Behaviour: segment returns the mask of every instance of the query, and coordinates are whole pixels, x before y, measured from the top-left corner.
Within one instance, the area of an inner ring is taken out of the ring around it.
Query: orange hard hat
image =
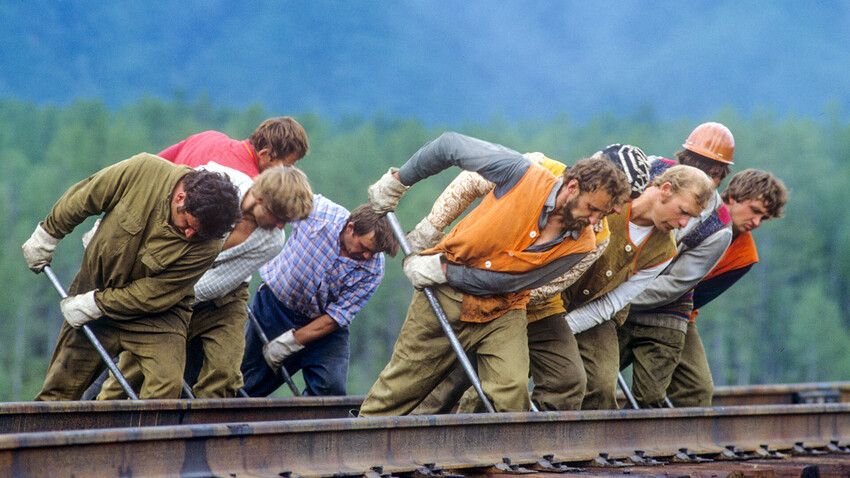
[[[728,128],[721,124],[716,122],[708,122],[700,125],[693,130],[685,142],[682,146],[686,149],[695,153],[726,164],[735,164],[732,162],[735,147],[733,135]]]

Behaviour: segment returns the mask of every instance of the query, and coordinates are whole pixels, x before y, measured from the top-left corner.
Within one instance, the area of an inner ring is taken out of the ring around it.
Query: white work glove
[[[78,328],[85,324],[102,316],[103,313],[96,304],[94,295],[95,290],[86,293],[64,298],[60,303],[60,307],[65,320],[74,328]]]
[[[98,228],[101,223],[101,218],[96,220],[93,226],[90,230],[83,234],[82,241],[84,248],[88,248],[87,247],[90,241],[96,232]]]
[[[404,185],[394,177],[393,173],[397,172],[398,168],[391,168],[376,182],[368,187],[367,191],[371,207],[378,214],[385,214],[394,210],[402,196],[409,187]]]
[[[290,329],[268,343],[263,348],[263,355],[267,363],[272,369],[276,369],[280,367],[285,359],[304,348],[304,346],[297,342],[294,336],[294,329]]]
[[[28,240],[22,246],[22,253],[27,262],[29,269],[36,273],[40,273],[44,267],[51,263],[56,246],[59,244],[60,240],[52,236],[39,224]]]
[[[411,248],[411,253],[417,253],[437,245],[443,237],[445,235],[435,227],[426,217],[421,220],[414,229],[407,234],[406,238]]]
[[[442,269],[441,260],[442,254],[427,255],[411,254],[403,259],[403,271],[415,288],[420,289],[427,287],[447,283],[447,278]]]

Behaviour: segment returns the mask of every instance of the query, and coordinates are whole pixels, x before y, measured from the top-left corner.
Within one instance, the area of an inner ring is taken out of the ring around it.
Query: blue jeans
[[[286,359],[282,364],[291,376],[301,369],[306,388],[302,395],[317,396],[345,395],[348,372],[349,352],[349,332],[347,328],[340,328],[327,335],[305,345],[304,349]],[[248,321],[246,332],[246,347],[241,367],[244,383],[243,390],[251,397],[266,397],[286,382],[269,367],[262,354],[263,344],[251,321]],[[275,296],[271,290],[263,284],[254,296],[253,310],[268,339],[272,340],[288,330],[302,327],[313,320],[284,306]]]

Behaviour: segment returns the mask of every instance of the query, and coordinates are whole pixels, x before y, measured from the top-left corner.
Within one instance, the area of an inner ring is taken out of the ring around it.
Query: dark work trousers
[[[305,385],[304,395],[317,396],[345,395],[349,360],[349,329],[340,328],[327,335],[305,345],[305,348],[284,360],[283,366],[291,376],[301,369]],[[286,382],[269,367],[262,354],[263,343],[250,320],[246,329],[246,346],[241,368],[244,382],[243,389],[249,396],[256,397],[268,396]],[[253,311],[269,340],[273,340],[288,330],[302,327],[314,320],[284,306],[267,286],[261,285],[254,297]]]

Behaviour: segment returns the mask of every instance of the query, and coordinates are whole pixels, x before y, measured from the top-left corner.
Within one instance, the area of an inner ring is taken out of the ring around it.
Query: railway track
[[[25,402],[0,404],[0,433],[11,433],[112,428],[223,423],[328,419],[348,417],[350,410],[359,408],[363,396],[334,397],[262,398],[244,399],[125,401]],[[835,383],[810,383],[787,385],[768,385],[737,387],[717,387],[713,401],[716,406],[737,406],[804,403],[850,402],[850,382]],[[621,399],[621,408],[627,406]]]
[[[838,401],[847,399],[848,383],[718,388],[716,402],[738,401],[758,404],[692,409],[635,410],[457,415],[379,418],[344,418],[359,404],[361,397],[122,402],[14,403],[0,405],[0,476],[56,476],[327,477],[364,476],[369,478],[445,476],[495,476],[536,470],[538,476],[710,476],[850,476],[850,403]],[[764,405],[768,398],[783,404]]]
[[[850,470],[850,403],[831,403],[815,405],[774,405],[680,409],[523,413],[376,418],[360,418],[162,426],[6,434],[0,437],[0,473],[4,476],[36,477],[45,476],[203,476],[326,477],[359,476],[375,477],[408,474],[428,475],[430,470],[442,469],[466,475],[500,474],[522,471],[509,466],[525,468],[553,464],[547,473],[563,469],[584,476],[624,474],[626,467],[644,468],[624,461],[643,452],[643,458],[669,464],[650,467],[652,476],[667,475],[665,467],[706,466],[705,459],[729,471],[728,476],[761,460],[761,470],[793,466],[800,477],[807,466],[824,466],[844,477]],[[779,458],[799,448],[801,455]],[[752,476],[777,476],[775,472]]]

